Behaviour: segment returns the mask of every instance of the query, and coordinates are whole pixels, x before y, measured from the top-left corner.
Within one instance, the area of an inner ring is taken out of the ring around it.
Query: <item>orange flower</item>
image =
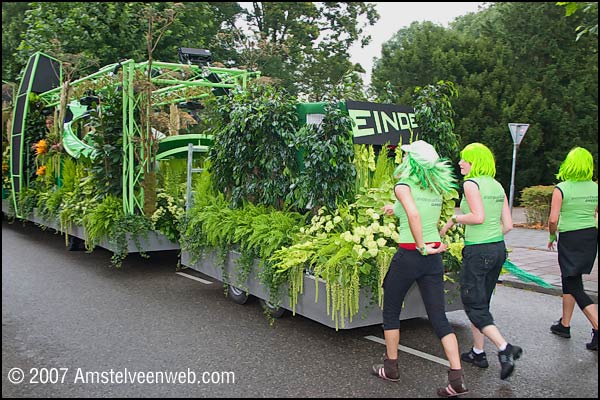
[[[48,144],[46,140],[45,139],[41,139],[36,145],[35,150],[36,151],[36,155],[39,155],[44,154],[48,152]]]
[[[42,166],[37,169],[36,174],[38,176],[45,175],[47,166]]]

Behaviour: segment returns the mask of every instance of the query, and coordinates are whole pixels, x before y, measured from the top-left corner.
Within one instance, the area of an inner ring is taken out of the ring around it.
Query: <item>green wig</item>
[[[422,163],[412,157],[409,151],[401,164],[395,169],[394,174],[395,178],[405,182],[410,182],[415,184],[426,190],[432,190],[438,194],[448,193],[457,188],[456,180],[454,176],[452,167],[448,161],[443,159],[439,159],[433,164]]]
[[[496,173],[495,161],[494,156],[490,149],[486,146],[480,143],[471,143],[464,148],[460,153],[461,159],[471,164],[470,172],[464,177],[465,180],[470,178],[482,176],[488,176],[494,178]]]
[[[556,178],[562,181],[587,181],[592,179],[594,166],[593,156],[589,151],[581,147],[575,147],[570,151],[560,167]]]

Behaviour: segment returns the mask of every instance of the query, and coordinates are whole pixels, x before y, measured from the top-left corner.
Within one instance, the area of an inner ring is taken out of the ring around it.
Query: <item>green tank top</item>
[[[425,243],[432,242],[440,242],[440,237],[438,227],[438,222],[440,217],[442,204],[442,196],[437,194],[433,191],[420,189],[417,185],[404,182],[398,182],[397,185],[405,185],[410,187],[412,196],[414,200],[421,219],[423,235],[423,239]],[[399,220],[399,243],[416,243],[409,226],[408,217],[404,208],[397,199],[394,205],[394,212]]]
[[[467,181],[474,181],[478,186],[482,199],[485,216],[483,224],[473,225],[465,225],[465,245],[481,244],[498,242],[504,240],[502,229],[501,217],[505,196],[504,190],[500,183],[491,177],[485,176],[481,176],[468,179]],[[461,211],[465,214],[472,212],[464,195],[460,205]]]
[[[558,184],[557,186],[562,193],[563,199],[560,214],[558,228],[559,232],[564,232],[596,227],[595,213],[598,203],[598,185],[592,181],[566,181]]]

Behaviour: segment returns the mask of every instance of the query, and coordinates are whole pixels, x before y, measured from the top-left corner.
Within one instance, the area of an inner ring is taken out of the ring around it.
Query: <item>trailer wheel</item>
[[[286,308],[276,306],[269,302],[269,301],[262,299],[260,299],[260,303],[263,308],[264,309],[274,318],[280,318],[288,314],[290,310],[284,309]]]
[[[244,290],[243,290],[231,285],[228,285],[228,297],[230,297],[235,303],[244,305],[248,301],[249,297],[248,293]]]

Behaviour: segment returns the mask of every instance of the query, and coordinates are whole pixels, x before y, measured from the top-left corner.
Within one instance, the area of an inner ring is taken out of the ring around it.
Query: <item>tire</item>
[[[244,290],[243,290],[231,285],[228,285],[228,297],[232,299],[235,303],[240,304],[246,304],[250,297],[248,293]]]
[[[277,307],[268,301],[263,299],[260,299],[260,303],[263,308],[263,309],[267,310],[270,315],[274,318],[281,318],[289,314],[289,310],[286,309],[282,307]]]

